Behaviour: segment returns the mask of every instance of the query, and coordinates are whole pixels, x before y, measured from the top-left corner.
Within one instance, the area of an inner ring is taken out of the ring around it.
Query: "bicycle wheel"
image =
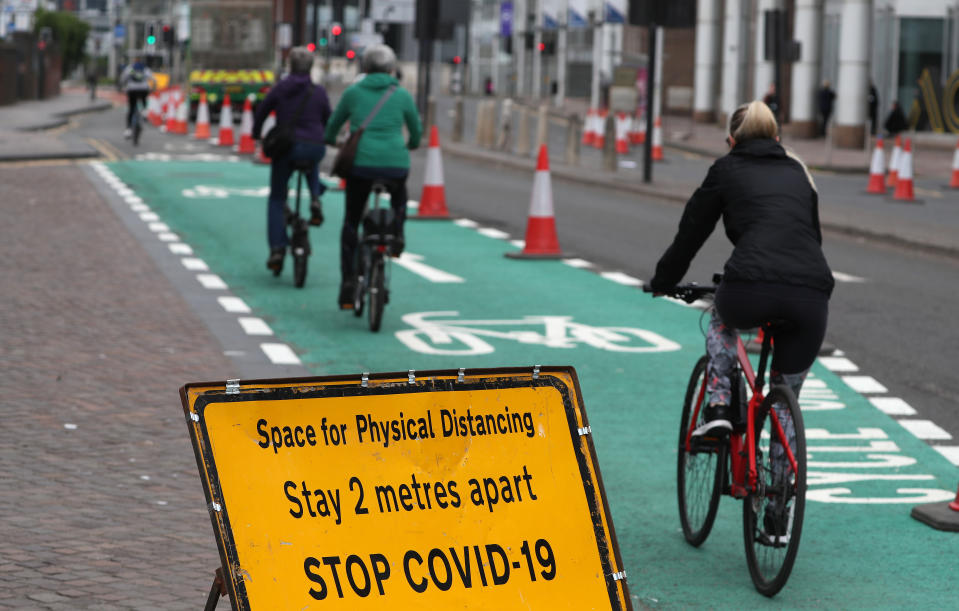
[[[132,132],[132,142],[134,146],[137,146],[139,141],[142,130],[142,123],[138,112],[133,121]]]
[[[366,276],[361,275],[357,277],[355,285],[354,302],[354,307],[353,312],[355,317],[359,317],[362,315],[364,308],[366,293]]]
[[[721,493],[729,442],[724,438],[692,438],[687,449],[686,441],[690,428],[690,423],[705,377],[707,357],[703,356],[695,365],[686,392],[681,420],[677,458],[677,490],[680,519],[685,539],[690,544],[697,547],[706,540],[714,523]],[[704,421],[702,408],[692,429],[698,426]]]
[[[307,271],[307,261],[310,253],[310,249],[307,225],[305,220],[297,216],[293,224],[294,227],[291,242],[291,252],[293,260],[293,277],[295,287],[300,288],[304,287]]]
[[[806,447],[803,421],[798,403],[791,389],[783,386],[776,386],[771,389],[758,410],[755,426],[757,477],[757,490],[744,499],[743,523],[746,557],[751,577],[757,590],[767,596],[773,596],[784,586],[790,574],[799,546],[804,514],[806,485]],[[791,466],[785,451],[787,442],[795,458],[796,468]],[[780,427],[776,425],[771,410],[775,410]]]
[[[381,325],[385,302],[386,293],[385,289],[384,262],[381,257],[377,257],[374,261],[370,271],[369,286],[369,309],[368,313],[370,330],[374,332],[379,331]]]

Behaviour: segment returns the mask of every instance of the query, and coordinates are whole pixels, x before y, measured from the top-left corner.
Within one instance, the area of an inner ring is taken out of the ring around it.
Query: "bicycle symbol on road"
[[[679,344],[649,330],[629,327],[597,327],[574,321],[572,316],[532,315],[510,320],[458,320],[456,311],[407,313],[401,320],[412,328],[395,332],[396,337],[410,349],[420,353],[434,355],[480,355],[493,353],[495,349],[486,339],[501,339],[559,349],[569,349],[584,345],[613,352],[648,353],[674,351],[682,348]]]

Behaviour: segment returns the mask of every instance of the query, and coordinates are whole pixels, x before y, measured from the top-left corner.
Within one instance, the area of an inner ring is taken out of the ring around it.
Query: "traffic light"
[[[452,63],[455,65],[459,65],[460,64],[462,60],[460,56],[459,55],[455,55],[452,59]]]
[[[346,57],[348,60],[352,60],[355,58],[356,54],[354,50],[349,48],[346,52]]]
[[[327,29],[325,28],[321,28],[319,33],[318,46],[322,48],[328,46]]]
[[[308,51],[312,53],[313,51],[314,53],[316,49],[316,45],[313,43],[308,43],[306,46]]]
[[[147,24],[147,29],[145,39],[147,46],[152,46],[156,44],[156,28],[155,24]]]
[[[169,47],[173,47],[175,40],[175,32],[172,26],[165,23],[162,27],[162,39],[164,44]]]

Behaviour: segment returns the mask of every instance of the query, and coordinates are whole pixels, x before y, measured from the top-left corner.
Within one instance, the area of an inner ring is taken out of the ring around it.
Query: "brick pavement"
[[[0,167],[5,222],[0,225],[0,292],[2,296],[0,361],[0,609],[195,609],[203,606],[218,556],[177,391],[184,382],[230,378],[230,366],[220,347],[75,165]]]

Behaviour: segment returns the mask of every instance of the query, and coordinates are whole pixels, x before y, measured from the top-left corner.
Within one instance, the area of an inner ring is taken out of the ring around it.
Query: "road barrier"
[[[631,121],[630,128],[630,142],[634,145],[641,145],[645,143],[646,137],[646,120],[642,113],[636,113],[636,114]]]
[[[882,194],[886,193],[885,180],[884,155],[884,147],[883,138],[877,138],[870,166],[870,174],[866,192],[873,194]]]
[[[521,252],[512,251],[505,254],[508,258],[533,258],[548,259],[561,258],[563,254],[560,249],[556,231],[548,156],[548,151],[546,145],[542,145],[539,149],[536,173],[535,173],[524,247]]]
[[[617,112],[615,116],[615,149],[617,154],[629,154],[629,144],[628,140],[629,128],[627,121],[628,115],[622,112]]]
[[[594,109],[590,108],[587,112],[584,124],[582,139],[582,145],[587,146],[594,146],[597,135],[596,132],[596,122],[595,124],[596,112]]]
[[[176,117],[178,106],[178,92],[172,90],[169,94],[168,102],[165,119],[165,124],[164,128],[167,133],[176,133]]]
[[[412,218],[423,219],[450,219],[446,203],[441,153],[439,143],[439,136],[437,127],[433,125],[430,129],[429,147],[427,153],[425,177],[417,216]]]
[[[159,97],[157,93],[152,93],[148,96],[147,113],[147,120],[155,127],[159,127],[162,122],[161,110]]]
[[[234,144],[234,131],[232,119],[232,115],[231,102],[228,94],[224,96],[221,107],[217,146],[228,146],[232,147]]]
[[[179,96],[176,112],[176,117],[173,134],[181,135],[188,135],[189,104],[185,96],[181,93]]]

